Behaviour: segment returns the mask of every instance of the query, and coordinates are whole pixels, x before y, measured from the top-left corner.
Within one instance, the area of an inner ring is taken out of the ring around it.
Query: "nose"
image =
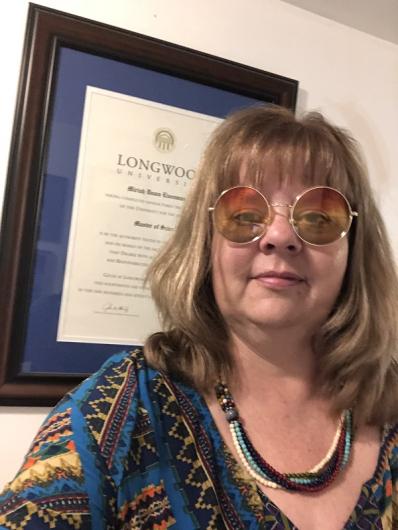
[[[265,253],[270,253],[276,251],[281,251],[293,255],[301,251],[303,244],[302,240],[295,233],[289,219],[289,208],[285,206],[273,206],[273,218],[266,231],[259,241],[260,250]]]

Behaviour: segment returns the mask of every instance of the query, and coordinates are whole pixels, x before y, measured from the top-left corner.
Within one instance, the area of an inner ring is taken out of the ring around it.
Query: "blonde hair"
[[[211,390],[219,373],[230,376],[234,367],[228,348],[228,331],[216,304],[212,290],[210,254],[212,234],[212,224],[208,209],[223,190],[238,184],[244,167],[246,182],[256,187],[267,178],[277,179],[281,184],[298,179],[310,185],[326,185],[336,188],[346,195],[353,209],[360,213],[349,234],[349,259],[342,288],[331,313],[314,338],[314,346],[317,353],[319,390],[332,400],[336,411],[354,407],[357,422],[380,425],[398,420],[398,368],[395,356],[398,348],[398,282],[395,264],[384,225],[374,200],[363,163],[354,140],[344,131],[330,124],[318,113],[309,113],[299,120],[288,110],[274,106],[259,106],[238,111],[225,120],[214,132],[206,149],[176,230],[149,268],[148,278],[164,331],[150,335],[145,344],[145,355],[154,367],[173,374],[205,393]]]

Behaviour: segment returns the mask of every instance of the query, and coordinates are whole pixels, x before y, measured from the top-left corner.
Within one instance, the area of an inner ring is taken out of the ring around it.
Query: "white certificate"
[[[158,317],[148,289],[142,284],[148,265],[162,244],[173,231],[190,184],[194,179],[199,158],[210,133],[221,120],[213,117],[93,87],[87,87],[72,216],[57,337],[58,341],[122,344],[141,344],[150,333],[159,330]]]

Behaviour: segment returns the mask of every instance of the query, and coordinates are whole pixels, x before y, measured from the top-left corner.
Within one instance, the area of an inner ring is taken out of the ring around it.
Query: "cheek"
[[[239,290],[243,289],[248,277],[253,260],[253,250],[249,247],[238,247],[234,246],[221,237],[216,234],[213,238],[211,256],[213,290],[217,301],[219,302],[220,298],[227,298],[230,294]]]
[[[336,277],[340,279],[341,282],[343,279],[347,268],[348,256],[348,241],[346,237],[338,247],[335,252],[333,256],[332,270],[335,271]]]
[[[334,298],[338,296],[344,277],[347,266],[348,254],[348,242],[345,238],[329,249],[327,253],[318,255],[313,261],[315,276],[322,280],[318,283],[325,291],[325,295]]]

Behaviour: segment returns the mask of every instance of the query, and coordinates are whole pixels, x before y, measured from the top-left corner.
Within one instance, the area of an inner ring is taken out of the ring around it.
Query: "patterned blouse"
[[[255,529],[292,530],[297,527],[264,495],[260,495],[255,483],[238,464],[226,448],[204,401],[195,390],[168,378],[146,365],[141,349],[112,356],[100,370],[63,399],[48,417],[39,431],[18,474],[0,496],[0,528],[16,530],[70,530],[159,529],[172,528],[184,530],[202,529]],[[378,465],[374,476],[364,484],[355,508],[344,529],[398,529],[398,426],[385,428]]]

